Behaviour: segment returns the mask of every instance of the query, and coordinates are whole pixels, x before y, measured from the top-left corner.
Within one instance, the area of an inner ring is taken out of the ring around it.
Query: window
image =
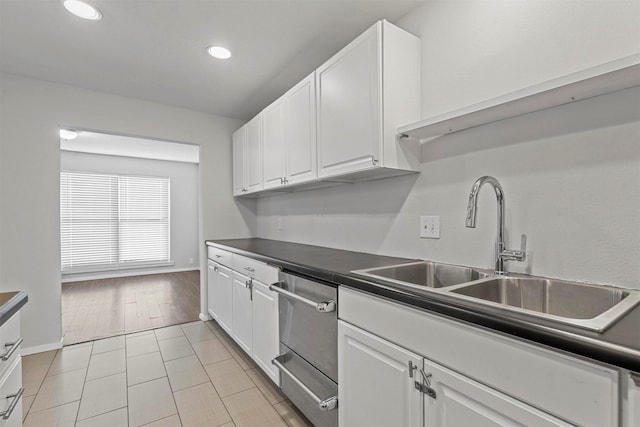
[[[137,176],[104,174],[70,171],[62,171],[60,184],[61,192],[61,265],[63,273],[118,268],[132,267],[137,265],[166,264],[170,261],[169,238],[169,193],[170,183],[168,177]]]

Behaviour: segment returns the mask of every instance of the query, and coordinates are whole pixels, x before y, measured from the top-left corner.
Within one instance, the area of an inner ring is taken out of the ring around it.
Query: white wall
[[[120,276],[125,274],[160,273],[168,271],[182,271],[190,269],[199,269],[199,252],[198,215],[199,209],[198,202],[199,198],[198,165],[193,163],[156,160],[139,158],[61,151],[60,156],[61,170],[83,171],[112,174],[122,174],[156,176],[167,176],[170,180],[170,252],[173,265],[146,269],[134,269],[112,270],[104,272],[98,272],[67,274],[63,275],[63,281],[78,280],[88,277],[113,277],[115,273]]]
[[[526,263],[508,262],[508,269],[539,275],[640,288],[640,104],[640,89],[636,88],[483,126],[436,139],[422,145],[421,174],[265,198],[258,201],[258,236],[367,252],[492,268],[496,225],[495,197],[488,187],[480,193],[477,229],[465,228],[466,203],[472,183],[483,174],[498,177],[506,193],[508,247],[518,248],[520,233],[529,236]],[[422,38],[422,110],[426,118],[637,52],[640,46],[640,1],[590,2],[441,1],[429,3],[397,24]],[[419,239],[419,215],[441,215],[441,239]],[[284,217],[284,230],[277,230],[278,217]]]
[[[232,196],[231,159],[231,133],[241,126],[242,122],[194,111],[37,80],[2,74],[0,81],[0,114],[2,121],[0,132],[2,214],[0,228],[2,234],[0,291],[26,290],[30,300],[23,310],[22,323],[25,350],[40,350],[59,344],[61,337],[60,315],[59,182],[60,165],[58,127],[62,125],[113,133],[198,144],[201,148],[200,163],[200,244],[202,249],[204,239],[252,236],[255,232],[255,201],[235,202]],[[206,265],[206,253],[201,250],[200,265]]]

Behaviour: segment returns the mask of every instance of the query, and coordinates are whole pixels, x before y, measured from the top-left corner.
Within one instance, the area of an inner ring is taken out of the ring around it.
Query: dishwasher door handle
[[[280,286],[284,282],[278,282],[269,285],[269,290],[276,292],[283,296],[300,302],[313,307],[319,312],[324,313],[332,312],[336,310],[336,302],[332,300],[320,302],[315,302],[306,298],[300,296],[292,292],[288,291],[284,289]]]
[[[332,396],[325,399],[320,398],[281,363],[279,359],[284,357],[287,354],[282,354],[272,359],[272,364],[276,366],[280,371],[286,375],[308,395],[318,406],[321,410],[326,411],[330,411],[335,409],[338,405],[338,400],[337,396]]]

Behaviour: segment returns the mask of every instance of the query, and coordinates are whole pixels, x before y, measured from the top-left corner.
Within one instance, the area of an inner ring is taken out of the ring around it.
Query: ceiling
[[[101,10],[104,19],[95,22],[83,20],[66,12],[60,0],[0,0],[0,71],[193,109],[232,118],[249,119],[321,64],[376,21],[383,18],[393,22],[420,6],[425,1],[316,0],[86,0]],[[226,46],[234,53],[231,59],[223,61],[210,58],[205,49],[214,44]]]

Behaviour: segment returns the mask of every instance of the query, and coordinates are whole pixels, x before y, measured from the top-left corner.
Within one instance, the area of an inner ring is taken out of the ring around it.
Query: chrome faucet
[[[510,260],[521,261],[525,261],[526,243],[526,235],[523,234],[521,240],[521,250],[511,250],[505,249],[504,234],[504,192],[500,184],[496,178],[489,176],[483,176],[476,181],[473,185],[470,194],[467,208],[466,227],[471,228],[475,228],[476,224],[477,210],[477,195],[483,185],[488,184],[492,186],[496,195],[497,203],[497,236],[495,250],[495,273],[499,275],[505,274],[504,261]]]

